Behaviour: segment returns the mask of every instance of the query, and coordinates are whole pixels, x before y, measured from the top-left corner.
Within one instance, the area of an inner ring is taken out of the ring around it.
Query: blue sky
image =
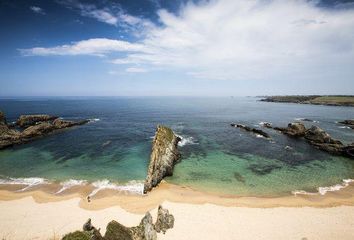
[[[354,94],[354,1],[257,0],[170,1],[166,0],[85,1],[81,0],[33,1],[0,0],[0,96],[214,96],[292,94]]]

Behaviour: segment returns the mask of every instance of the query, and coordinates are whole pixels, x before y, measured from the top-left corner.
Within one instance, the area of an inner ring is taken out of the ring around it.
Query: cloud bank
[[[111,60],[114,64],[123,64],[132,69],[143,66],[144,71],[151,69],[172,69],[186,73],[189,77],[211,79],[236,80],[278,78],[293,76],[304,78],[317,78],[333,76],[340,72],[346,72],[353,76],[354,56],[354,9],[337,8],[331,9],[318,7],[318,1],[294,0],[275,0],[271,1],[257,0],[214,0],[197,4],[190,3],[183,6],[177,14],[171,13],[162,9],[158,11],[159,20],[162,25],[153,25],[150,21],[139,41],[133,42],[110,39],[90,39],[70,44],[48,48],[39,47],[21,50],[22,55],[36,55],[40,56],[55,55],[105,55],[109,57],[112,52],[124,52],[125,57]],[[120,24],[112,15],[106,15],[91,8],[90,16],[110,24]],[[126,14],[126,18],[122,24],[128,23],[132,26],[140,24],[140,19]],[[133,27],[132,34],[137,30]]]

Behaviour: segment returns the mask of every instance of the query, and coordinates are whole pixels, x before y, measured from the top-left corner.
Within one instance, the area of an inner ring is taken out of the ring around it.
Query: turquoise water
[[[283,126],[297,118],[308,118],[319,122],[305,124],[309,126],[313,124],[320,126],[336,138],[348,143],[354,141],[354,131],[335,123],[340,120],[354,118],[354,108],[258,102],[256,98],[182,98],[164,97],[157,98],[34,98],[4,99],[0,100],[0,109],[5,112],[9,122],[14,121],[21,114],[48,113],[68,119],[94,119],[91,123],[37,140],[28,144],[0,151],[0,184],[18,179],[41,178],[51,181],[61,182],[71,179],[83,179],[90,183],[106,179],[115,184],[141,183],[145,179],[152,139],[157,124],[164,124],[170,127],[184,139],[180,148],[183,160],[175,167],[174,176],[167,178],[168,182],[191,187],[203,191],[249,196],[270,196],[288,194],[295,190],[316,191],[318,187],[330,186],[343,183],[341,180],[354,178],[354,161],[340,157],[335,157],[315,149],[302,141],[289,138],[270,129],[263,129],[271,135],[272,140],[266,140],[230,127],[232,121],[260,127],[259,123],[263,121],[271,122],[276,126]],[[285,146],[290,146],[293,150],[285,150]]]

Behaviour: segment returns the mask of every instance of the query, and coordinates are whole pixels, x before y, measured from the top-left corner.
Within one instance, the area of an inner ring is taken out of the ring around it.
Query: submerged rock
[[[16,122],[17,125],[23,128],[30,126],[32,126],[40,122],[45,122],[54,120],[58,118],[59,117],[43,114],[38,114],[34,115],[21,115],[17,121]]]
[[[241,128],[242,129],[246,131],[251,132],[255,134],[261,135],[261,136],[266,138],[270,138],[269,134],[259,129],[253,128],[250,127],[242,124],[238,124],[232,123],[233,124],[229,124],[233,127]]]
[[[0,111],[0,149],[12,146],[18,144],[22,144],[33,140],[39,137],[45,136],[57,130],[71,127],[88,123],[88,120],[78,121],[78,122],[63,120],[53,116],[47,115],[21,115],[16,124],[25,130],[21,131],[17,130],[6,124],[6,119],[4,114]]]
[[[178,151],[178,143],[181,139],[177,136],[174,133],[170,128],[164,126],[158,125],[153,142],[152,151],[146,179],[144,185],[144,193],[151,191],[151,189],[159,184],[164,177],[172,175],[174,166],[180,159],[180,154]]]

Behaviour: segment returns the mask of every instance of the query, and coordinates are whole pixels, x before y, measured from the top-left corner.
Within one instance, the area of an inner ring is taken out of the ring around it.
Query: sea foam
[[[106,179],[104,180],[102,180],[94,182],[91,184],[96,188],[88,195],[91,197],[97,194],[99,191],[107,189],[114,190],[121,192],[127,192],[136,194],[143,195],[144,186],[143,182],[137,181],[131,181],[126,184],[122,185],[120,185],[113,183]]]
[[[302,190],[298,190],[292,191],[292,194],[297,195],[324,195],[328,192],[331,192],[338,191],[349,186],[350,183],[354,181],[353,179],[344,179],[341,184],[337,184],[332,186],[324,187],[318,187],[317,192],[309,192]]]
[[[66,190],[76,186],[82,186],[87,184],[87,181],[85,180],[79,180],[72,179],[65,181],[59,184],[63,185],[61,186],[63,187],[54,194],[59,194],[65,191]]]
[[[0,184],[5,185],[25,185],[27,186],[17,191],[24,191],[34,186],[43,184],[47,184],[51,183],[46,179],[37,177],[33,177],[29,178],[10,178],[0,179]]]
[[[179,147],[182,147],[186,145],[190,145],[199,144],[198,141],[197,143],[193,137],[187,137],[179,135],[177,135],[180,139],[181,137],[181,139],[178,144]]]

